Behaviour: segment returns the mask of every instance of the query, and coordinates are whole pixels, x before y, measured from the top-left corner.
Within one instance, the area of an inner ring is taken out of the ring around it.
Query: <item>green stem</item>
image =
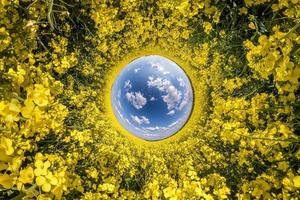
[[[53,5],[54,0],[50,0],[49,2],[50,2],[48,6],[48,9],[47,18],[51,28],[51,31],[55,30],[54,29],[53,21],[51,15],[52,15],[52,11]]]

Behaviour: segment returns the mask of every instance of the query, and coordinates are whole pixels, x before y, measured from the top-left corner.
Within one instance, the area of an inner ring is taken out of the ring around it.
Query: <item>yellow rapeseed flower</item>
[[[34,181],[34,177],[33,168],[31,167],[27,167],[29,168],[23,169],[24,170],[20,171],[20,175],[19,180],[20,181],[25,184],[28,183],[32,183],[33,179]]]

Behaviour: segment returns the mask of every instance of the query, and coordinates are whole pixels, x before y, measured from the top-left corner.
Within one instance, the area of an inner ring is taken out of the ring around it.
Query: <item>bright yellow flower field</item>
[[[84,0],[0,0],[0,199],[37,199],[41,200],[56,199],[173,199],[300,199],[300,90],[300,0],[246,0],[242,1],[224,0],[169,0]],[[189,121],[175,136],[158,142],[146,142],[125,131],[114,117],[109,99],[112,82],[123,67],[134,58],[150,54],[162,55],[175,61],[187,72],[194,88],[194,109]]]

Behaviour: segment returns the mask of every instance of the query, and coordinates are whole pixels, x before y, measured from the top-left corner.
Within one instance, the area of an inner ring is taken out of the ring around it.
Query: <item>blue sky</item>
[[[189,80],[182,69],[174,62],[161,56],[153,55],[140,57],[126,65],[117,77],[113,85],[111,98],[114,113],[123,127],[133,134],[146,140],[160,140],[169,137],[178,131],[185,123],[189,116],[192,109],[193,101],[193,94],[191,85]]]

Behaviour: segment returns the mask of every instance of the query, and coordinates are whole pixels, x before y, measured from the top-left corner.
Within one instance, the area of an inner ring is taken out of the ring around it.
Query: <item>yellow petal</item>
[[[298,188],[300,188],[300,176],[295,176],[293,179],[294,186]]]
[[[36,179],[36,183],[38,186],[42,186],[44,183],[45,185],[46,179],[42,176],[38,176]]]
[[[60,186],[56,186],[52,191],[52,192],[55,196],[56,199],[59,200],[62,198],[63,191],[63,187],[61,184]]]
[[[5,110],[7,106],[4,101],[1,101],[0,104],[0,115],[4,115],[5,114],[4,111]]]
[[[23,183],[25,184],[26,183],[32,183],[33,179],[34,179],[34,175],[32,167],[29,167],[25,169],[20,172],[20,176],[19,180]]]
[[[12,159],[12,157],[7,155],[6,154],[4,149],[2,148],[0,148],[0,161],[6,162],[10,162]]]
[[[54,175],[50,180],[50,184],[53,185],[57,185],[58,184],[58,180]]]
[[[8,164],[0,162],[0,171],[7,169],[8,165]],[[1,160],[1,159],[0,158],[0,160]]]
[[[39,176],[43,175],[43,170],[40,168],[36,168],[34,171],[35,176]]]
[[[21,107],[19,101],[16,99],[12,99],[8,106],[9,110],[15,112],[15,113],[19,113],[21,111],[20,108]]]
[[[1,141],[0,148],[2,147],[5,151],[5,154],[8,155],[12,155],[14,152],[14,150],[12,146],[12,142],[9,138],[3,137],[1,137]]]
[[[46,168],[46,169],[50,167],[51,163],[47,160],[44,164],[44,168]]]
[[[6,174],[2,175],[1,173],[0,178],[0,185],[2,185],[5,189],[9,189],[13,187],[14,183],[13,177],[10,176]]]
[[[51,189],[51,185],[50,184],[46,182],[47,183],[43,184],[42,189],[44,192],[49,192]]]
[[[28,99],[26,99],[24,103],[25,105],[26,106],[22,108],[21,111],[22,116],[26,118],[32,118],[33,114],[33,111],[35,107],[34,102],[33,104],[32,100]]]
[[[36,160],[34,164],[36,168],[43,168],[44,164],[41,160]]]

